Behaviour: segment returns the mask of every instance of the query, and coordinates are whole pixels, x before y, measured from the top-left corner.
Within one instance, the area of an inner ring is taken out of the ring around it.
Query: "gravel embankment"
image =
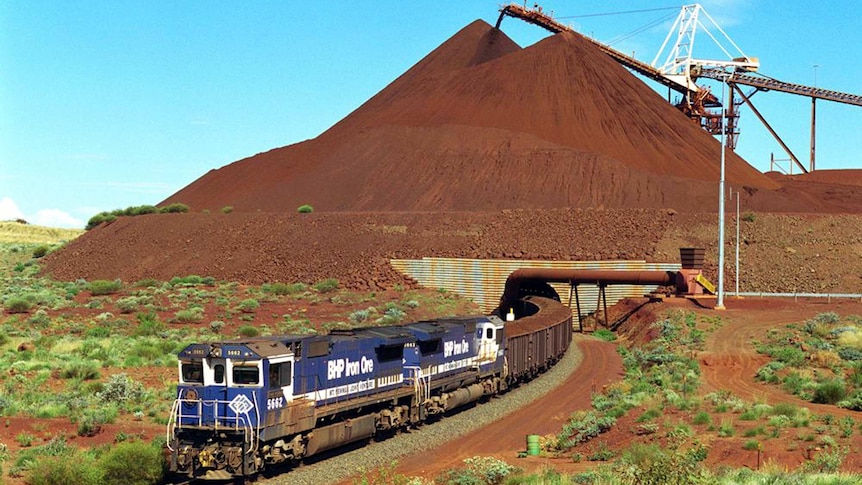
[[[320,462],[291,470],[271,478],[261,478],[257,483],[269,485],[319,485],[336,483],[365,470],[371,470],[389,464],[395,459],[439,446],[469,432],[489,424],[543,396],[561,384],[581,364],[582,354],[574,340],[572,345],[564,356],[554,367],[531,382],[490,401],[409,433],[403,433],[390,439],[347,452]]]

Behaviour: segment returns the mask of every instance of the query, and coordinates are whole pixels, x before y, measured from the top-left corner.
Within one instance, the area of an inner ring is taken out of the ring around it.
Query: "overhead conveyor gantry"
[[[791,161],[804,172],[815,169],[815,101],[819,99],[862,107],[862,96],[848,93],[781,81],[762,75],[753,73],[760,67],[757,58],[746,56],[699,4],[684,5],[658,54],[651,64],[640,61],[609,46],[583,35],[544,12],[537,4],[531,9],[513,2],[502,7],[496,25],[498,30],[505,16],[517,18],[555,33],[568,32],[578,35],[594,44],[603,52],[624,66],[681,94],[683,99],[676,106],[711,134],[726,133],[728,147],[735,150],[739,133],[737,125],[738,112],[737,106],[743,102],[748,105],[788,155]],[[776,91],[812,98],[811,142],[809,167],[804,166],[751,102],[751,96],[758,91]],[[729,58],[725,60],[707,60],[694,58],[692,54],[696,31],[703,28]],[[723,104],[710,90],[696,84],[699,78],[713,79],[725,82],[733,88],[724,113],[714,113],[707,108],[720,108]],[[727,50],[706,27],[709,24],[733,47]],[[667,46],[671,46],[662,67],[656,67],[659,58]],[[746,96],[738,86],[752,87],[756,90]],[[741,101],[734,101],[734,91],[740,96]],[[676,43],[670,43],[673,33],[677,35]],[[738,54],[731,54],[729,50],[735,50]],[[701,16],[707,20],[710,24],[703,22]]]

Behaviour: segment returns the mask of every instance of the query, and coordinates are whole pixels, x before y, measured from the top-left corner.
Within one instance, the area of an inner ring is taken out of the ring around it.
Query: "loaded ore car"
[[[449,318],[394,326],[337,331],[325,336],[290,335],[188,345],[178,356],[179,382],[167,429],[171,471],[189,478],[222,480],[253,475],[269,465],[297,462],[306,457],[350,443],[386,435],[503,391],[520,377],[511,373],[506,334],[508,327],[496,315]],[[536,341],[544,342],[541,349],[525,351],[529,358],[559,358],[566,349],[548,335],[566,335],[566,330],[530,329],[541,334],[515,344],[519,352]],[[567,327],[571,339],[571,316],[567,322],[556,322],[551,326]],[[537,303],[527,303],[526,307],[538,312]]]

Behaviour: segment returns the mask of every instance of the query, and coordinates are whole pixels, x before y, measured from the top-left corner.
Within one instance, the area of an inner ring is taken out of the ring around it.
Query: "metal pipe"
[[[585,284],[638,285],[654,285],[665,286],[675,284],[677,271],[647,271],[585,270],[550,268],[522,268],[512,272],[507,278],[504,291],[500,301],[500,308],[504,309],[513,306],[520,296],[520,288],[531,282],[546,282],[567,283],[571,285]],[[578,301],[577,288],[575,288],[576,294],[576,301]]]

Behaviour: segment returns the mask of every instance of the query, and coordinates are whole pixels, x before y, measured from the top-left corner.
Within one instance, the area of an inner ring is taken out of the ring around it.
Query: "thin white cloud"
[[[26,217],[16,204],[14,200],[9,197],[5,197],[0,200],[0,221],[22,219],[37,225],[51,227],[74,228],[83,228],[85,225],[84,221],[76,218],[64,211],[57,209],[47,209],[39,210],[33,218]]]
[[[24,219],[24,215],[20,210],[15,202],[11,198],[7,197],[3,197],[0,201],[0,221],[12,220],[17,219]]]
[[[58,209],[44,209],[37,212],[32,222],[37,225],[52,227],[73,228],[82,228],[85,226],[85,222],[72,216],[66,212]]]
[[[750,8],[750,0],[705,0],[702,4],[704,8],[720,27],[726,31],[727,28],[745,23],[747,19],[747,14]]]

